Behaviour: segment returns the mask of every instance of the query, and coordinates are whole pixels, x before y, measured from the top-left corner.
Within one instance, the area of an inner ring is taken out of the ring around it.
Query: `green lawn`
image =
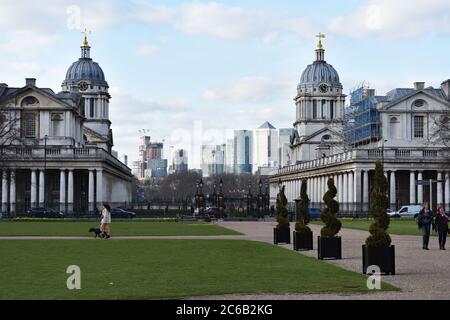
[[[251,241],[229,240],[129,240],[113,241],[93,240],[88,242],[76,240],[40,240],[34,241],[10,240],[0,242],[0,299],[145,299],[241,293],[345,292],[367,292],[365,276],[341,269],[329,264],[273,245]],[[81,269],[81,290],[68,290],[66,286],[67,277],[66,270],[69,265],[78,265]],[[396,289],[383,283],[383,290],[394,290]]]
[[[391,221],[388,232],[394,235],[417,235],[417,236],[421,235],[421,231],[418,228],[417,224],[414,220],[410,219],[391,219]],[[370,226],[374,221],[370,219],[357,219],[351,220],[345,219],[341,219],[342,224],[343,228],[354,229],[368,231]],[[316,220],[315,224],[323,224]]]
[[[216,225],[201,223],[162,222],[140,221],[113,221],[111,228],[111,232],[112,236],[197,236],[220,235],[237,235],[240,233]],[[89,229],[100,224],[94,221],[0,221],[0,236],[90,236]]]

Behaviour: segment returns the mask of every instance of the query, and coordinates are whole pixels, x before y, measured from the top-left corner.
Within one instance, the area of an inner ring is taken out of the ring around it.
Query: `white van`
[[[388,214],[392,217],[406,217],[413,218],[417,215],[418,215],[422,208],[422,206],[420,205],[410,205],[408,206],[402,206],[398,211],[388,212]]]

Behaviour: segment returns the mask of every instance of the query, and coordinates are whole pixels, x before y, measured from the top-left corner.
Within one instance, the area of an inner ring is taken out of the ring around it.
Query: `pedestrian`
[[[446,214],[444,209],[441,205],[438,209],[438,211],[436,217],[434,227],[435,225],[435,231],[439,232],[438,233],[439,239],[439,244],[440,250],[446,250],[445,247],[448,230],[448,224],[450,220],[449,216]]]
[[[109,204],[105,203],[104,202],[103,207],[103,208],[101,212],[102,217],[100,229],[101,233],[101,237],[105,239],[109,239],[110,238],[110,234],[111,214],[111,208]]]
[[[417,220],[418,225],[422,232],[423,242],[423,250],[429,250],[428,246],[429,244],[429,240],[431,233],[431,227],[433,223],[433,214],[430,208],[429,202],[425,201],[423,205],[423,207],[419,213]]]

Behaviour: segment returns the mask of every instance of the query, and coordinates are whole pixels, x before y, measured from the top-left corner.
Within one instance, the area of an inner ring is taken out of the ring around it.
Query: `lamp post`
[[[270,201],[270,189],[269,182],[270,181],[266,180],[265,185],[265,214],[268,215],[269,215]]]
[[[250,216],[248,215],[253,214],[252,209],[252,199],[251,186],[252,186],[250,181],[248,184],[247,202],[247,216]]]
[[[383,169],[384,171],[384,158],[385,142],[388,142],[388,140],[382,139],[381,142],[381,156]]]
[[[259,218],[263,218],[264,216],[263,207],[264,209],[264,196],[262,192],[262,188],[263,184],[261,178],[259,181],[258,204],[258,208]]]
[[[219,183],[219,188],[218,201],[218,205],[220,213],[220,218],[222,218],[223,217],[224,205],[223,185],[223,180],[221,179]]]

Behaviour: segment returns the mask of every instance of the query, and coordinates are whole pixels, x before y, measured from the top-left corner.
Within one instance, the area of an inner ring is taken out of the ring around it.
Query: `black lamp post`
[[[259,182],[258,203],[258,213],[260,218],[263,218],[264,216],[264,196],[262,192],[262,188],[263,184],[261,179],[260,178]]]
[[[264,205],[265,209],[265,214],[268,215],[269,215],[270,199],[270,194],[269,183],[270,182],[266,181],[265,186],[265,201]]]
[[[221,179],[219,183],[219,187],[218,202],[218,206],[220,211],[220,215],[221,219],[223,217],[224,205],[223,185],[223,180]]]
[[[252,197],[251,188],[252,186],[250,181],[248,184],[247,202],[247,215],[249,216],[250,214],[253,215],[252,204]]]

